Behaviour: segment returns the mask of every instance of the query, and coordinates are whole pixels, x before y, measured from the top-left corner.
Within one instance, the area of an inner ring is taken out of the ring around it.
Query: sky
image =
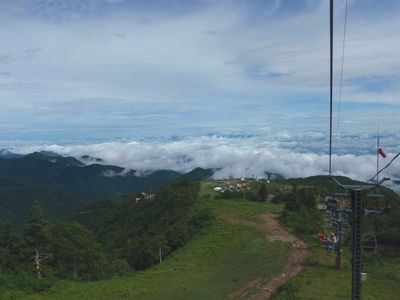
[[[178,135],[200,135],[212,133],[255,132],[267,127],[277,130],[300,131],[321,131],[321,124],[327,124],[329,91],[329,34],[328,1],[311,1],[179,0],[132,1],[114,0],[0,0],[0,82],[1,120],[0,139],[43,140],[67,140],[93,138],[101,139],[151,137]],[[400,3],[396,1],[374,1],[348,0],[348,13],[340,121],[340,132],[375,132],[378,122],[383,130],[399,130],[398,114],[400,110],[400,38],[397,33],[400,26]],[[345,0],[335,0],[335,113],[338,109],[340,73],[342,50]]]
[[[187,145],[199,139],[212,144],[220,137],[228,144],[244,143],[244,137],[256,148],[266,142],[300,153],[326,154],[329,102],[329,1],[317,0],[191,0],[156,0],[152,1],[96,0],[0,0],[0,146],[37,145],[102,145],[138,143],[144,146],[156,139],[160,147],[184,140]],[[334,111],[335,155],[371,155],[371,138],[378,126],[394,153],[399,152],[396,140],[400,132],[400,36],[400,1],[349,0],[341,95],[340,86],[344,23],[346,0],[336,0],[334,27]]]

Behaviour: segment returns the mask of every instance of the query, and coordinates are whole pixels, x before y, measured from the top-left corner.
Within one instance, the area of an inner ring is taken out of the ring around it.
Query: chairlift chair
[[[332,196],[330,197],[328,197],[326,202],[327,206],[328,209],[333,210],[331,209],[336,209],[338,207],[338,203],[336,197]]]
[[[350,227],[348,222],[342,222],[342,234],[344,235],[348,235],[350,232]]]
[[[363,253],[370,254],[376,254],[377,252],[377,240],[375,235],[370,233],[366,233],[368,234],[363,234],[362,239],[362,249]]]

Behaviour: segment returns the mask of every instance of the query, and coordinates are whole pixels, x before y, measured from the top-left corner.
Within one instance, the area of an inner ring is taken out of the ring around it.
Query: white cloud
[[[169,169],[181,172],[187,172],[197,167],[220,169],[215,174],[215,178],[242,177],[265,177],[265,171],[278,173],[286,177],[303,177],[315,175],[328,174],[328,155],[310,151],[298,151],[293,149],[292,143],[287,144],[269,140],[261,136],[241,139],[214,136],[210,137],[186,138],[175,141],[163,141],[159,140],[147,141],[113,142],[84,145],[67,145],[17,146],[10,149],[18,153],[29,153],[33,151],[46,150],[79,158],[84,155],[103,159],[101,163],[120,166],[137,171],[141,174],[160,169]],[[341,175],[360,180],[368,180],[376,173],[376,157],[372,146],[372,154],[364,154],[356,155],[352,154],[334,155],[333,160],[333,170],[335,175]],[[381,176],[388,176],[394,179],[399,179],[400,169],[400,161],[396,161]],[[381,159],[381,165],[385,164],[395,153],[388,150],[388,159]],[[313,138],[302,143],[313,143]]]

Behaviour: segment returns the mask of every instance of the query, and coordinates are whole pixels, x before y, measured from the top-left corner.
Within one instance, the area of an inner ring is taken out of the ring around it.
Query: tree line
[[[100,278],[106,265],[106,260],[100,244],[95,240],[94,235],[80,224],[66,221],[55,221],[51,222],[45,218],[42,209],[37,202],[34,202],[28,214],[26,224],[22,230],[17,232],[10,221],[6,221],[3,225],[0,242],[0,266],[1,276],[0,281],[5,281],[5,286],[21,288],[27,286],[36,290],[40,290],[49,284],[56,278],[93,279]],[[45,279],[40,283],[35,281]]]
[[[58,279],[82,280],[95,280],[147,268],[162,261],[174,251],[184,245],[204,226],[210,221],[212,216],[209,211],[199,209],[195,206],[200,183],[182,181],[161,189],[152,199],[143,199],[138,202],[134,195],[126,196],[122,201],[112,200],[99,203],[92,213],[76,216],[68,220],[59,220],[51,221],[46,219],[39,204],[35,201],[28,214],[26,224],[22,229],[16,230],[10,221],[6,221],[2,227],[0,239],[0,289],[22,289],[27,288],[40,291],[49,287]]]
[[[284,202],[285,204],[282,216],[282,220],[285,225],[299,235],[316,234],[320,229],[323,223],[323,215],[318,211],[317,206],[316,193],[315,189],[309,188],[299,188],[295,185],[291,192],[281,194],[274,199],[275,202]]]

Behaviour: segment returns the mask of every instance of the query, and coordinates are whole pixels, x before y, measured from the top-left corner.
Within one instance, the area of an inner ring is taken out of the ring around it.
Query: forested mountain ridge
[[[50,218],[64,216],[74,212],[83,204],[104,198],[136,191],[143,191],[158,188],[179,178],[182,174],[174,171],[166,170],[160,170],[143,177],[136,176],[133,170],[126,172],[122,167],[97,164],[85,165],[77,159],[71,157],[51,156],[41,153],[33,153],[20,158],[14,158],[8,159],[0,158],[0,223],[9,218],[19,225],[23,222],[29,208],[35,200],[42,206],[45,213]]]

